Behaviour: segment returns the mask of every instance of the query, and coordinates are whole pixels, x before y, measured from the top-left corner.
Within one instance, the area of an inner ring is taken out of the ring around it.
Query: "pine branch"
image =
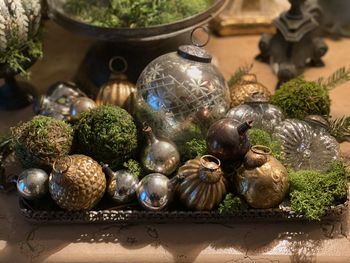
[[[317,84],[318,83],[323,86],[328,90],[330,90],[350,80],[350,69],[346,68],[347,67],[342,67],[336,71],[326,79],[323,77],[322,77],[317,80]]]
[[[350,141],[350,116],[342,116],[344,117],[333,120],[329,120],[329,130],[328,130],[331,135],[336,138],[338,142],[341,142]]]
[[[239,79],[245,74],[248,74],[251,70],[253,68],[253,64],[249,64],[249,65],[242,66],[237,69],[234,74],[233,74],[228,82],[228,86],[231,87],[236,84]]]

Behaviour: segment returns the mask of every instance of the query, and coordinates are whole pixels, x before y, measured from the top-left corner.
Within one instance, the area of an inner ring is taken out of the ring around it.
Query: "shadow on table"
[[[238,223],[233,225],[215,224],[153,224],[129,225],[123,226],[117,225],[31,225],[25,222],[17,223],[24,226],[12,230],[15,236],[23,236],[17,240],[10,236],[2,238],[0,232],[0,239],[9,240],[6,246],[1,253],[3,262],[10,262],[12,253],[19,253],[26,257],[31,258],[33,262],[42,262],[49,257],[63,249],[71,243],[109,243],[118,244],[128,249],[126,257],[132,258],[133,252],[150,245],[151,246],[164,249],[170,260],[177,262],[194,262],[201,252],[209,247],[216,250],[229,248],[233,258],[241,254],[242,260],[249,262],[249,256],[256,256],[277,248],[276,254],[289,255],[292,262],[308,262],[313,261],[316,254],[323,247],[324,239],[337,238],[346,235],[345,225],[346,219],[331,222],[313,223]],[[16,224],[11,227],[16,228]]]

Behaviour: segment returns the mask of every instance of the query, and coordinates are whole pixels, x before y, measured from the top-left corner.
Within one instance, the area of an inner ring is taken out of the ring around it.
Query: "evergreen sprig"
[[[332,136],[336,138],[338,142],[342,142],[349,141],[350,139],[350,116],[343,116],[343,117],[332,120],[330,118],[329,122],[329,126],[328,131]]]
[[[253,66],[253,64],[247,64],[249,65],[245,65],[238,68],[235,72],[230,78],[228,82],[228,86],[231,87],[235,85],[240,79],[243,75],[247,74],[252,70]]]
[[[346,68],[347,67],[342,67],[337,70],[327,78],[322,77],[317,80],[317,83],[321,85],[327,89],[327,90],[331,90],[340,85],[350,80],[350,69]]]

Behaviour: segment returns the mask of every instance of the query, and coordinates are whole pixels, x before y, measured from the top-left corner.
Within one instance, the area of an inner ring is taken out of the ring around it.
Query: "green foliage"
[[[239,81],[242,76],[249,73],[253,67],[253,64],[249,64],[251,65],[246,65],[238,68],[235,72],[230,78],[228,82],[228,86],[231,88],[232,87]]]
[[[262,130],[257,128],[253,128],[248,131],[248,137],[250,142],[252,146],[257,145],[262,145],[270,148],[272,152],[272,155],[277,159],[281,161],[283,160],[283,155],[281,146],[282,144],[279,140],[275,139],[272,139],[271,135],[265,131]]]
[[[113,167],[119,166],[132,157],[137,148],[137,133],[135,124],[132,117],[128,112],[121,108],[109,105],[105,105],[91,110],[91,111],[83,113],[75,128],[75,139],[78,151],[91,157],[98,161],[110,164]]]
[[[289,171],[291,209],[299,213],[303,213],[310,220],[320,220],[325,213],[326,209],[332,205],[337,205],[345,200],[347,193],[347,178],[349,173],[344,163],[340,162],[333,162],[327,172],[323,173],[317,171],[309,170],[293,172],[295,171]]]
[[[6,49],[6,51],[0,54],[0,64],[7,64],[12,71],[19,73],[25,77],[29,78],[29,74],[23,66],[23,64],[28,63],[33,59],[41,58],[43,55],[42,47],[42,43],[40,37],[36,37],[38,38],[28,40],[25,44],[21,43],[21,46],[15,45],[10,45],[10,47]]]
[[[103,27],[124,27],[137,28],[169,23],[183,19],[205,10],[212,4],[213,0],[193,0],[189,1],[185,0],[130,0],[107,0],[103,1],[99,0],[68,0],[64,7],[67,13],[72,15],[76,18],[90,24]]]
[[[329,116],[330,112],[330,99],[328,90],[324,87],[316,82],[308,81],[304,80],[304,79],[300,77],[287,82],[282,85],[280,89],[276,91],[275,95],[272,98],[271,102],[283,110],[287,118],[304,119],[308,115],[318,115]]]
[[[129,159],[129,160],[123,163],[123,168],[127,169],[128,170],[135,176],[139,178],[141,178],[143,174],[143,172],[142,167],[140,163],[133,159]]]
[[[342,67],[336,71],[330,76],[326,79],[325,79],[322,77],[317,80],[317,83],[321,85],[327,89],[330,90],[338,86],[339,85],[344,83],[350,80],[350,70],[344,67]]]
[[[11,129],[14,147],[17,156],[25,168],[29,168],[33,167],[37,168],[50,169],[54,161],[58,158],[69,154],[71,149],[73,138],[73,128],[68,124],[62,121],[50,117],[42,116],[35,116],[32,120]]]
[[[350,116],[345,117],[344,115],[343,117],[333,120],[329,120],[329,126],[328,131],[331,135],[337,139],[337,141],[341,143],[342,142],[349,141],[350,139]]]
[[[237,196],[235,196],[231,193],[230,193],[226,195],[224,199],[220,204],[218,210],[220,214],[230,214],[235,213],[249,209],[247,203]]]
[[[187,161],[204,155],[207,154],[207,146],[206,141],[207,140],[194,138],[194,139],[184,143],[185,144],[181,147],[180,148],[181,152],[180,154],[181,158],[181,162],[183,163]]]

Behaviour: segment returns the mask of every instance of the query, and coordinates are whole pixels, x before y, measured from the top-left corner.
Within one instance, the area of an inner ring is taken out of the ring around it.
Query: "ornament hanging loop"
[[[196,27],[192,30],[190,38],[191,38],[191,42],[193,45],[201,48],[206,46],[209,42],[210,40],[210,36],[209,29],[207,27],[203,26],[199,26],[197,27]],[[199,43],[201,42],[196,41],[195,35],[194,34],[200,30],[203,31],[207,36],[207,37],[204,43]]]
[[[109,61],[109,68],[112,73],[117,74],[122,74],[126,72],[128,68],[128,64],[125,58],[121,56],[114,56],[116,57],[112,57]],[[116,64],[117,66],[117,67],[115,66]]]

